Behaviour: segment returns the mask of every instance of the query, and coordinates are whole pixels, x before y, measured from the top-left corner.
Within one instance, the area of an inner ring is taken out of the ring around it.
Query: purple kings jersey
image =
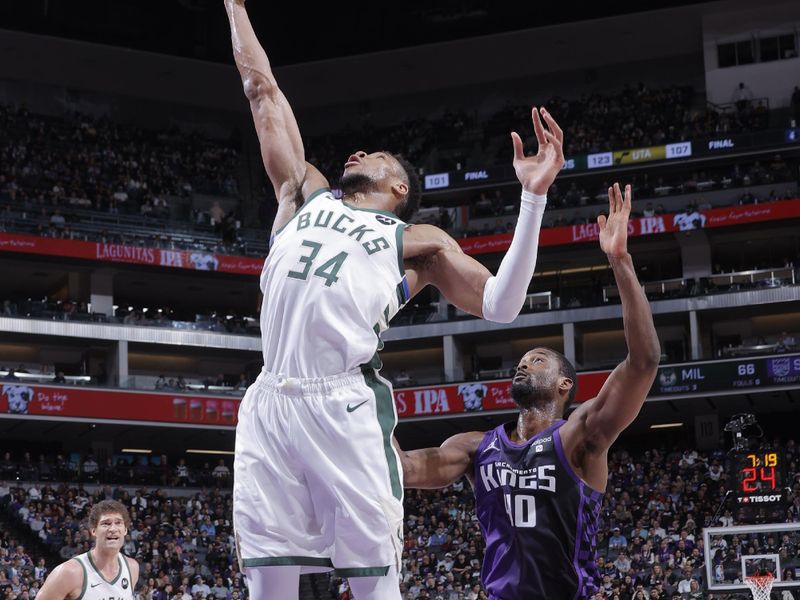
[[[486,544],[481,580],[491,600],[575,600],[589,598],[598,588],[595,560],[595,535],[602,494],[588,487],[569,466],[562,447],[559,430],[565,421],[561,420],[523,444],[510,442],[506,429],[509,424],[502,425],[486,433],[474,457],[474,484],[476,511]]]

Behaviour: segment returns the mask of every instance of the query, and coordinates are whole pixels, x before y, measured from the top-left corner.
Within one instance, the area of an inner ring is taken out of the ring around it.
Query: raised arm
[[[538,151],[535,156],[525,157],[521,137],[515,132],[511,134],[514,151],[514,169],[523,188],[519,219],[511,244],[495,276],[474,259],[465,254],[451,237],[437,228],[430,226],[411,226],[404,237],[404,258],[411,259],[407,263],[408,282],[413,296],[427,284],[436,286],[450,302],[466,312],[495,322],[510,322],[518,315],[525,301],[529,284],[535,268],[539,235],[548,190],[563,165],[563,132],[547,110],[533,108],[532,119],[538,143]]]
[[[244,5],[244,0],[225,0],[225,7],[229,18],[233,55],[242,80],[245,95],[249,102],[260,146],[263,163],[274,189],[280,208],[272,231],[283,226],[294,213],[295,201],[302,196],[302,188],[308,172],[302,140],[296,120],[290,105],[275,80],[267,55],[257,39]]]
[[[397,441],[394,437],[393,443],[400,456],[403,470],[403,484],[405,488],[436,489],[445,487],[456,481],[465,474],[469,475],[474,455],[482,439],[484,434],[480,432],[469,432],[456,435],[446,440],[440,447],[406,451],[401,450]]]
[[[631,210],[631,188],[627,185],[623,196],[618,185],[609,188],[609,217],[601,216],[597,219],[600,227],[600,244],[610,263],[622,303],[624,333],[629,353],[625,360],[614,369],[602,387],[597,397],[581,405],[570,417],[569,429],[573,428],[577,438],[591,454],[603,456],[616,438],[637,416],[646,398],[657,372],[661,351],[649,304],[635,273],[632,259],[627,250],[628,221]]]

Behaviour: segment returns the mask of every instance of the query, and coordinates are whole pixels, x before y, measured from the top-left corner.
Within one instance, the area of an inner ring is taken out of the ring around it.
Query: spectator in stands
[[[220,202],[215,200],[212,205],[209,211],[210,223],[217,233],[221,232],[221,227],[225,216],[225,212],[219,203]]]
[[[40,581],[44,581],[49,571],[45,564],[45,559],[40,557],[34,570],[34,578]]]
[[[65,384],[67,382],[65,377],[63,371],[58,371],[56,375],[53,380],[53,383],[61,384]]]
[[[248,379],[246,373],[240,373],[239,378],[235,387],[235,390],[239,391],[242,390],[246,390],[249,385]]]
[[[82,466],[82,469],[85,480],[90,481],[96,481],[99,473],[99,466],[95,459],[92,455],[88,455]]]
[[[154,386],[156,390],[164,389],[167,385],[167,380],[163,374],[161,374],[157,379]]]
[[[223,579],[220,575],[215,578],[215,585],[210,589],[210,593],[214,595],[218,599],[228,599],[230,592],[229,588],[224,585]]]
[[[750,102],[753,98],[753,94],[749,87],[743,82],[740,82],[734,91],[732,99],[738,111],[743,112],[747,109]]]
[[[404,387],[408,386],[412,384],[411,378],[405,369],[401,369],[397,376],[395,378],[394,383],[399,387]]]
[[[718,460],[715,460],[709,465],[707,474],[709,478],[713,481],[719,481],[724,473],[722,466]]]
[[[223,484],[227,484],[230,477],[230,471],[229,467],[225,464],[224,459],[219,459],[218,465],[214,469],[212,473],[219,483]]]
[[[210,587],[206,584],[204,578],[201,576],[197,576],[195,580],[195,584],[192,586],[191,591],[193,595],[201,594],[200,595],[201,598],[205,598],[211,591]]]
[[[50,219],[50,224],[54,227],[58,229],[64,229],[66,222],[64,217],[59,210],[55,210]]]
[[[613,527],[613,535],[609,539],[608,543],[609,555],[611,557],[616,557],[619,552],[627,547],[627,539],[622,533],[620,527]]]
[[[186,487],[189,482],[189,471],[188,467],[185,462],[185,459],[181,458],[177,466],[175,471],[176,477],[176,485]]]

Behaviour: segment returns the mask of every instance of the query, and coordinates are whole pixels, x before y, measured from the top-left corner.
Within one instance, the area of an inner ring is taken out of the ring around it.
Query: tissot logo
[[[479,180],[488,179],[489,177],[487,171],[483,170],[477,171],[469,171],[464,174],[464,181]]]
[[[739,503],[747,504],[750,503],[763,503],[780,502],[783,494],[772,494],[770,495],[756,495],[746,496],[738,498]]]
[[[708,143],[708,149],[711,150],[723,149],[734,148],[735,144],[732,139],[728,138],[721,139],[711,140]]]

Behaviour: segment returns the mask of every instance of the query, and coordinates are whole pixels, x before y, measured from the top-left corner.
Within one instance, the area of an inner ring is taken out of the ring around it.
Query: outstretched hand
[[[544,195],[552,184],[564,164],[563,145],[563,132],[551,115],[544,108],[538,109],[535,106],[532,110],[532,120],[538,144],[538,150],[535,156],[528,157],[524,155],[522,139],[515,131],[511,133],[514,152],[513,165],[517,176],[524,190],[539,195]],[[547,127],[542,124],[542,117]]]
[[[608,257],[621,257],[627,254],[628,223],[631,210],[631,185],[625,185],[624,197],[621,192],[619,184],[615,183],[612,187],[608,187],[609,209],[609,216],[599,215],[597,221],[600,228],[599,239],[601,248]]]

